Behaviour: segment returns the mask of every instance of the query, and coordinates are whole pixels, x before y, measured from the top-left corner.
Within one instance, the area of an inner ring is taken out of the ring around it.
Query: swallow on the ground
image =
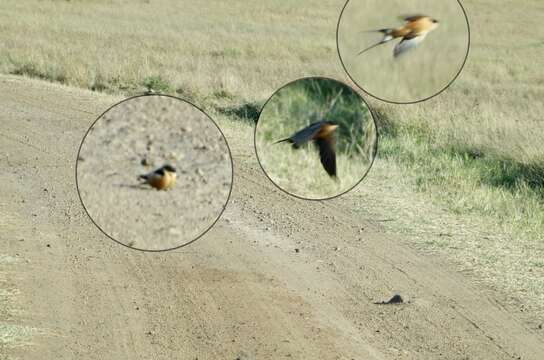
[[[437,20],[425,15],[413,15],[400,17],[405,21],[405,25],[395,28],[387,28],[376,30],[375,31],[383,33],[384,35],[383,39],[379,42],[359,52],[357,56],[377,46],[388,42],[397,38],[401,38],[401,40],[394,48],[393,56],[396,57],[415,47],[422,42],[429,33],[438,27],[438,22]]]
[[[144,181],[142,184],[148,184],[154,188],[158,190],[166,190],[170,188],[175,184],[176,178],[176,169],[172,166],[168,164],[148,173],[140,175],[138,178]]]
[[[336,177],[336,167],[335,144],[334,132],[339,125],[329,121],[319,121],[311,124],[295,133],[288,138],[276,142],[276,143],[285,142],[291,143],[293,148],[296,149],[312,140],[318,149],[321,162],[327,173],[332,177]]]

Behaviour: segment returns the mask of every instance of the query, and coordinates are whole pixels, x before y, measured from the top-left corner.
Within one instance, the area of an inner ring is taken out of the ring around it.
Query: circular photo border
[[[169,251],[182,248],[193,243],[202,237],[213,228],[222,216],[228,205],[231,197],[234,184],[234,163],[231,150],[226,137],[221,129],[217,124],[214,119],[207,114],[202,108],[185,99],[170,95],[164,94],[139,94],[124,99],[110,106],[104,111],[94,120],[86,131],[79,145],[76,157],[75,166],[75,175],[76,189],[81,204],[85,212],[93,224],[108,238],[121,245],[132,250],[147,252],[152,252],[156,253]],[[231,176],[230,187],[225,204],[223,206],[216,219],[198,235],[193,239],[178,246],[160,250],[138,248],[130,246],[114,238],[104,231],[94,220],[89,213],[84,203],[80,193],[78,178],[78,162],[81,150],[87,136],[96,123],[108,112],[115,107],[125,102],[133,99],[148,96],[154,96],[169,97],[181,101],[194,107],[202,113],[212,122],[219,132],[224,140],[228,151],[231,168]]]
[[[340,23],[345,10],[351,0],[347,0],[342,9],[338,18],[336,29],[336,45],[338,58],[344,71],[355,85],[366,94],[378,100],[388,103],[401,105],[410,104],[414,104],[426,101],[434,97],[439,95],[452,85],[452,83],[456,80],[463,70],[470,54],[471,40],[471,33],[470,24],[467,13],[460,0],[456,0],[459,5],[464,16],[467,27],[467,46],[465,55],[462,63],[459,69],[448,84],[434,94],[425,98],[413,101],[405,102],[393,101],[381,98],[369,92],[354,79],[347,69],[340,53],[339,42],[339,33]]]
[[[286,194],[293,197],[303,200],[320,202],[330,200],[341,196],[351,191],[363,181],[370,171],[374,163],[378,153],[379,133],[375,114],[372,108],[368,104],[364,97],[351,86],[340,80],[324,76],[306,76],[287,82],[273,92],[262,106],[258,117],[254,127],[253,141],[254,145],[254,150],[257,161],[263,173],[274,186]],[[321,198],[306,198],[302,196],[293,194],[284,189],[275,183],[270,177],[262,165],[257,150],[257,126],[264,108],[277,93],[286,87],[298,81],[305,80],[308,79],[319,79],[333,81],[340,83],[349,88],[358,95],[367,108],[375,128],[376,134],[376,139],[372,151],[372,158],[366,170],[358,181],[352,186],[340,193],[332,196]]]

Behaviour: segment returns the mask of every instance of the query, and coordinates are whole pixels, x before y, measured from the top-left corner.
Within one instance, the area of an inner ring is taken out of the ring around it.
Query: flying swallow
[[[414,15],[401,17],[405,21],[405,25],[395,28],[387,28],[374,31],[383,33],[384,35],[383,39],[379,42],[359,52],[357,56],[377,46],[388,42],[397,38],[401,38],[401,40],[394,48],[393,55],[395,58],[409,50],[414,48],[424,40],[427,34],[438,27],[438,21],[427,16],[423,15]]]
[[[275,143],[287,142],[291,143],[293,148],[296,149],[308,142],[313,141],[319,151],[320,160],[327,173],[332,177],[336,177],[335,139],[333,134],[338,125],[329,121],[318,121],[320,122],[315,122],[291,135],[290,137],[276,142]]]
[[[167,164],[149,173],[140,175],[138,179],[144,180],[141,184],[148,184],[154,188],[158,190],[166,190],[170,188],[175,184],[176,178],[176,169],[172,166]]]

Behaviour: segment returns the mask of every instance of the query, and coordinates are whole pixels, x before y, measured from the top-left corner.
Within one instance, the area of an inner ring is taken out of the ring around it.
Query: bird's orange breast
[[[165,175],[164,176],[160,176],[154,177],[148,180],[149,185],[159,190],[165,190],[170,188],[174,185],[175,181],[175,176],[169,173],[165,173]]]
[[[405,36],[411,32],[411,30],[407,25],[395,29],[391,32],[391,36],[394,38],[404,37]]]
[[[337,125],[333,125],[326,124],[322,125],[317,133],[314,137],[315,138],[326,138],[332,134],[337,127]]]

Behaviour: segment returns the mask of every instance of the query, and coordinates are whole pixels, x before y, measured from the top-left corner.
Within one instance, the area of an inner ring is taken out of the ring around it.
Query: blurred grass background
[[[347,191],[359,182],[369,169],[374,155],[377,137],[375,124],[367,106],[358,94],[348,86],[335,80],[323,78],[304,78],[288,84],[277,91],[264,106],[256,126],[255,139],[256,149],[261,165],[271,179],[283,189],[300,197],[316,199],[331,197]],[[338,180],[331,179],[323,168],[319,160],[319,154],[313,143],[296,150],[286,143],[275,144],[276,141],[284,139],[314,122],[323,120],[335,122],[339,125],[335,132],[337,154]]]

